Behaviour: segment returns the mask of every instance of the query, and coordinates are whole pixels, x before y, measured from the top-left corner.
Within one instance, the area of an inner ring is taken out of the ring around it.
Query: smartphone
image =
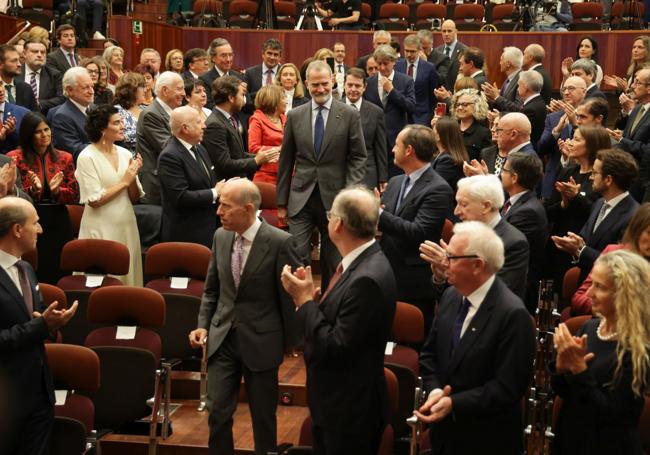
[[[445,102],[440,102],[436,104],[435,112],[435,116],[440,117],[442,117],[446,115],[447,106]]]
[[[332,57],[327,57],[326,60],[327,63],[330,67],[332,71],[332,73],[335,73],[335,59]]]

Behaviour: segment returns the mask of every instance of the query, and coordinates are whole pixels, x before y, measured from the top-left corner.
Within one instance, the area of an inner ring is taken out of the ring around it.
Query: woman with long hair
[[[137,123],[142,112],[141,104],[144,102],[144,90],[145,84],[144,77],[140,74],[136,72],[131,72],[124,75],[117,83],[114,102],[124,123],[124,141],[122,141],[123,146],[133,152],[136,148],[137,133],[136,135]]]
[[[106,62],[100,55],[86,60],[81,64],[87,69],[93,83],[94,93],[94,104],[112,104],[113,100],[113,92],[108,87],[108,76],[109,70]]]
[[[463,164],[469,159],[461,133],[459,123],[455,120],[449,117],[437,117],[433,127],[433,132],[434,138],[438,152],[432,163],[433,169],[444,178],[456,193],[456,185],[459,179],[464,177],[463,170]]]
[[[125,73],[123,66],[124,65],[125,53],[122,47],[117,46],[113,46],[105,49],[102,56],[109,66],[109,71],[107,85],[110,90],[114,91],[117,82]]]
[[[631,52],[631,60],[626,73],[627,79],[614,75],[608,75],[604,77],[605,84],[611,87],[615,87],[618,92],[626,92],[631,88],[633,80],[638,70],[648,67],[650,64],[650,36],[641,35],[635,38]]]
[[[575,60],[582,59],[589,59],[593,61],[596,66],[597,74],[594,83],[599,87],[603,79],[603,71],[601,67],[598,63],[598,43],[595,38],[589,35],[587,35],[580,38],[576,47],[576,55]],[[564,82],[570,75],[570,67],[574,62],[574,58],[568,57],[562,61],[561,67],[563,78],[561,86],[563,86]]]
[[[638,426],[650,380],[650,265],[646,259],[628,251],[621,250],[602,255],[596,260],[592,273],[592,284],[588,292],[592,300],[593,310],[597,317],[586,322],[574,337],[563,323],[555,330],[554,341],[557,351],[555,363],[550,365],[553,388],[562,401],[557,421],[553,446],[553,455],[643,454]]]

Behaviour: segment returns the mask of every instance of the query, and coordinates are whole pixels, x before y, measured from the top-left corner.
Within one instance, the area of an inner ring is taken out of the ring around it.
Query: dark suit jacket
[[[181,75],[184,81],[191,81],[196,78],[194,76],[189,70],[185,70]],[[206,89],[207,94],[211,93],[211,89],[212,88],[208,87]],[[212,98],[210,97],[212,96],[208,95],[208,98]]]
[[[287,207],[289,216],[296,216],[305,205],[317,184],[323,205],[328,211],[336,195],[340,190],[350,185],[362,183],[365,171],[367,157],[365,143],[362,132],[359,111],[333,98],[325,129],[320,155],[316,157],[313,144],[312,123],[312,103],[307,103],[288,112],[278,169],[276,196],[277,205]]]
[[[498,152],[498,146],[493,144],[489,146],[482,149],[480,153],[480,160],[484,161],[487,165],[489,174],[494,174],[495,168],[496,156]]]
[[[479,156],[482,149],[492,144],[491,133],[487,127],[475,120],[469,128],[461,132],[464,144],[470,159],[475,159]]]
[[[294,317],[295,313],[294,307],[280,282],[280,275],[285,264],[296,264],[291,255],[291,236],[287,233],[263,222],[251,246],[240,280],[239,288],[235,287],[231,267],[232,248],[235,236],[233,232],[219,228],[214,236],[211,259],[207,274],[204,292],[198,317],[198,327],[208,329],[208,358],[218,350],[229,331],[234,325],[239,351],[243,364],[252,371],[259,372],[278,367],[283,360],[285,317]]]
[[[560,164],[561,153],[558,146],[557,139],[553,136],[552,131],[558,124],[564,113],[563,111],[558,111],[546,115],[544,130],[537,144],[536,149],[540,157],[549,156],[545,168],[545,173],[542,181],[541,192],[542,197],[548,199],[552,193],[555,180],[556,180],[557,170]],[[568,123],[561,132],[559,139],[570,139],[573,135],[573,127]]]
[[[305,96],[298,98],[294,96],[292,99],[292,103],[291,108],[293,109],[297,107],[307,103],[311,101],[310,97],[306,96]]]
[[[449,185],[455,195],[458,180],[464,177],[463,169],[454,162],[451,156],[447,153],[439,153],[432,162],[432,167],[435,172],[437,172]],[[492,164],[494,165],[494,160]]]
[[[136,147],[137,153],[142,156],[143,164],[139,174],[145,195],[140,201],[144,204],[161,205],[161,199],[160,184],[158,176],[158,158],[171,135],[170,124],[169,126],[170,117],[158,101],[154,100],[141,114],[137,124],[136,136],[137,138]]]
[[[595,232],[593,228],[599,213],[604,203],[604,199],[602,197],[593,204],[590,216],[579,234],[584,240],[586,245],[579,258],[578,265],[581,269],[581,282],[591,270],[595,261],[601,252],[607,245],[619,243],[630,220],[639,206],[632,196],[628,195],[613,208],[609,211],[607,215],[598,226]]]
[[[356,65],[355,66],[362,69],[362,70],[366,71],[366,67],[368,59],[372,56],[372,53],[370,53],[360,57],[357,61]]]
[[[247,84],[247,89],[250,96],[253,101],[256,94],[263,85],[262,84],[263,75],[262,74],[262,63],[254,66],[247,68],[244,75],[244,79]],[[279,70],[280,64],[276,65],[277,70]],[[264,74],[264,79],[266,76]]]
[[[309,407],[314,424],[329,430],[352,433],[369,420],[381,415],[385,424],[387,415],[387,394],[383,370],[385,344],[389,338],[395,309],[396,293],[395,280],[388,261],[376,242],[361,253],[344,272],[320,305],[313,301],[306,302],[297,312],[298,323],[305,330],[305,361],[307,369],[307,390]]]
[[[619,118],[616,126],[623,130],[623,135],[618,147],[632,154],[639,164],[639,173],[638,178],[631,189],[631,194],[639,201],[650,201],[650,187],[648,184],[650,181],[650,109],[645,111],[636,128],[632,131],[632,124],[642,106],[637,106],[631,111],[629,116]]]
[[[432,274],[430,266],[420,258],[419,245],[426,240],[439,241],[445,221],[453,200],[453,193],[446,181],[428,165],[426,171],[415,183],[400,205],[399,210],[396,209],[400,191],[406,175],[400,175],[391,178],[382,197],[382,203],[385,207],[379,218],[378,229],[382,232],[381,246],[393,269],[398,286],[398,300],[412,303],[428,299],[433,301],[434,293],[433,287],[429,285]]]
[[[198,162],[178,139],[171,137],[158,159],[158,175],[160,180],[162,201],[162,242],[189,242],[200,243],[210,248],[217,226],[216,205],[213,199],[213,189],[217,181],[208,154],[202,146],[197,145],[195,149],[203,163]]]
[[[214,166],[214,171],[217,177],[217,181],[234,177],[247,177],[252,178],[254,173],[258,168],[254,155],[248,153],[243,139],[239,132],[225,116],[222,112],[215,108],[206,121],[206,128],[203,139],[202,144],[208,152],[209,157]]]
[[[23,297],[5,270],[0,267],[0,377],[9,383],[9,388],[4,390],[3,398],[13,400],[10,407],[13,411],[8,420],[16,422],[31,415],[35,411],[54,406],[54,389],[43,342],[51,336],[43,318],[34,318],[28,313]],[[38,281],[31,267],[27,265],[34,311],[43,312],[44,308],[38,287]]]
[[[585,95],[585,99],[590,98],[600,98],[606,100],[607,98],[605,94],[601,91],[597,85],[593,85],[592,87],[587,90]]]
[[[517,71],[512,77],[510,83],[503,90],[503,85],[502,87],[503,93],[499,95],[493,103],[493,107],[502,112],[520,112],[523,102],[518,95],[518,83],[520,71]],[[502,82],[505,86],[506,81]]]
[[[60,48],[48,54],[46,61],[46,65],[52,67],[63,75],[71,66],[69,60]],[[74,55],[76,64],[80,64],[80,58],[75,49]]]
[[[489,82],[488,81],[487,77],[483,71],[481,70],[482,71],[473,76],[473,78],[476,82],[478,87],[478,90],[481,91],[481,88],[482,84]]]
[[[411,123],[421,124],[426,126],[430,125],[437,99],[432,91],[439,86],[439,78],[434,65],[420,59],[417,66],[416,80],[414,80],[415,106],[415,112],[410,116],[409,121]],[[395,71],[400,73],[407,74],[408,62],[404,59],[400,59],[394,66]]]
[[[391,151],[395,143],[396,136],[409,122],[409,117],[415,113],[415,100],[414,83],[412,79],[404,74],[394,71],[393,85],[394,89],[388,94],[387,102],[385,106],[382,103],[378,89],[378,74],[367,79],[367,87],[364,93],[364,99],[375,104],[384,110],[386,123],[388,149]]]
[[[507,222],[503,217],[495,227],[494,230],[504,243],[505,262],[497,275],[516,295],[523,299],[525,295],[530,252],[528,242],[524,234]]]
[[[549,104],[551,99],[552,93],[552,80],[549,74],[543,66],[543,64],[534,68],[534,70],[539,72],[543,78],[543,85],[541,93],[543,99],[546,104]]]
[[[454,49],[450,57],[450,64],[445,85],[448,90],[452,91],[458,75],[459,67],[459,56],[462,52],[467,46],[459,41],[457,41]],[[437,47],[436,46],[435,50],[446,56],[444,53],[445,44]]]
[[[212,85],[213,81],[219,77],[219,73],[214,66],[208,71],[199,77],[203,80],[206,85],[208,94],[212,94]],[[241,80],[245,81],[244,75],[238,71],[230,70],[224,75],[228,75],[236,77]],[[214,101],[212,96],[208,96],[208,100],[205,107],[212,109],[214,106]],[[247,105],[250,101],[250,98],[247,94]]]
[[[29,111],[28,109],[5,101],[5,105],[2,120],[3,124],[11,115],[15,118],[16,122],[15,130],[9,134],[7,134],[4,141],[0,145],[0,153],[4,154],[18,147],[19,143],[19,136],[20,126],[24,117]]]
[[[430,434],[433,452],[454,455],[475,454],[500,455],[513,455],[521,453],[522,432],[522,412],[521,403],[531,378],[535,343],[529,315],[519,298],[497,277],[456,348],[452,352],[451,345],[453,329],[463,298],[454,287],[448,288],[440,298],[439,311],[420,355],[420,370],[426,392],[450,384],[453,410],[446,418],[430,427]]]
[[[384,112],[377,106],[367,101],[363,100],[361,103],[360,116],[362,129],[367,153],[366,170],[363,182],[370,189],[378,187],[379,183],[387,181],[388,155],[386,139],[386,132]]]
[[[71,153],[76,161],[77,155],[91,142],[85,130],[85,126],[87,121],[87,116],[82,112],[70,100],[66,100],[66,102],[59,107],[53,116],[52,127],[52,137],[56,148]]]
[[[448,78],[448,74],[451,64],[451,60],[444,53],[439,51],[436,49],[432,49],[432,50],[428,57],[427,61],[434,65],[438,74],[439,80],[439,85],[446,86]]]
[[[46,115],[50,108],[63,104],[67,99],[63,96],[62,81],[62,74],[54,69],[44,65],[40,71],[39,78],[39,94],[38,105],[42,113]],[[25,69],[22,74],[16,77],[16,80],[29,84],[29,81],[25,81]]]
[[[15,87],[15,100],[17,105],[24,107],[31,111],[38,111],[38,105],[35,97],[30,85],[26,83],[21,81],[16,77],[13,82],[13,84]]]
[[[541,96],[537,96],[521,107],[521,112],[527,116],[531,123],[531,142],[536,147],[544,131],[547,114],[546,105],[542,97]]]

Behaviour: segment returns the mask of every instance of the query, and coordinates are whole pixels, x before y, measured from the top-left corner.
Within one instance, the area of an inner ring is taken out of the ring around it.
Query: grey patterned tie
[[[30,81],[29,83],[35,98],[38,100],[38,90],[36,78],[40,75],[36,72],[32,72],[31,75]]]
[[[601,210],[600,210],[594,226],[593,232],[595,232],[604,219],[608,209],[611,208],[609,204],[605,202],[601,208]]]
[[[242,270],[243,259],[244,249],[244,238],[239,234],[235,234],[235,240],[233,245],[233,249],[231,259],[231,269],[235,285],[237,288],[239,287]]]

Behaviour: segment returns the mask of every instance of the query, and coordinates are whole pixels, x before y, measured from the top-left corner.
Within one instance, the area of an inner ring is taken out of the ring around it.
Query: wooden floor
[[[277,441],[297,444],[302,423],[309,414],[305,401],[305,384],[306,374],[302,355],[295,356],[287,355],[279,370],[280,393],[290,393],[296,404],[289,406],[279,405],[277,411]],[[160,440],[158,454],[191,455],[207,454],[208,434],[208,412],[197,412],[198,399],[182,399],[172,396],[172,402],[182,405],[172,416],[173,434],[165,441]],[[143,436],[109,434],[100,440],[101,455],[138,455],[147,453],[147,438]],[[250,454],[254,448],[251,418],[244,394],[242,394],[242,402],[239,403],[234,416],[233,436],[237,454]],[[184,381],[186,386],[182,388],[184,394],[193,394],[195,389],[198,397],[198,374],[180,372],[176,376],[178,381]]]

